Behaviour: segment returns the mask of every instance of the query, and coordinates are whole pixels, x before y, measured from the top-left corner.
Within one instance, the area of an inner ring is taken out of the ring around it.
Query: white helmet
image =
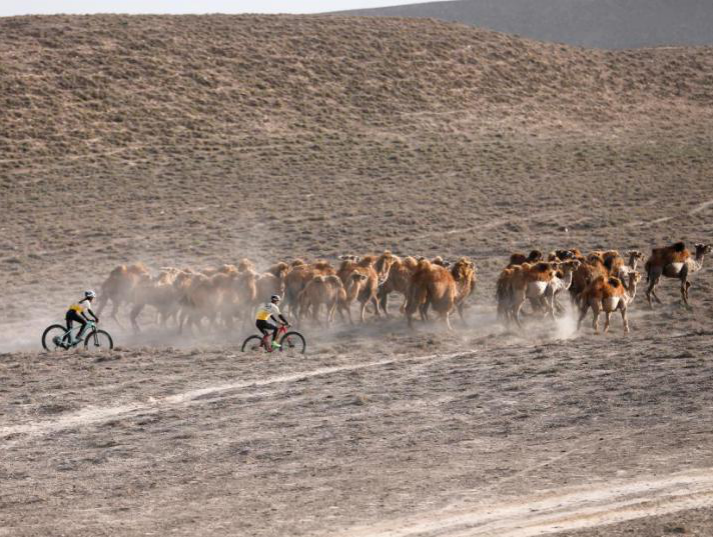
[[[84,294],[85,298],[95,298],[96,296],[96,295],[95,291],[91,290],[86,290]]]
[[[270,301],[273,303],[280,302],[281,300],[281,299],[280,295],[275,294],[271,296]]]

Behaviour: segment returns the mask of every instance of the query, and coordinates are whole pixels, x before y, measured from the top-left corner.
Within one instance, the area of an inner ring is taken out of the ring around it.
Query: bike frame
[[[271,337],[271,333],[261,337],[261,346],[268,352],[272,352],[273,349],[269,343]],[[282,324],[278,329],[277,336],[271,340],[276,341],[279,337],[283,335],[288,331],[288,327]]]
[[[68,335],[70,338],[73,342],[74,345],[76,345],[76,339],[81,329],[81,325],[80,325],[65,331],[64,335],[62,337],[62,342]],[[89,334],[90,335],[94,332],[96,328],[96,323],[88,319],[86,327],[85,335]]]

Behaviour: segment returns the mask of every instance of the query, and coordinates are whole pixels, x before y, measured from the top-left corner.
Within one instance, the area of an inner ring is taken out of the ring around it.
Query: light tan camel
[[[557,309],[557,295],[564,291],[568,290],[572,283],[573,277],[573,273],[578,269],[581,263],[578,259],[570,259],[559,264],[558,270],[556,271],[555,276],[548,284],[544,294],[546,304],[549,315],[554,321],[555,317],[555,310],[562,310],[561,306]]]
[[[308,282],[304,289],[299,293],[299,309],[301,316],[309,316],[311,309],[311,318],[318,323],[319,319],[319,312],[322,305],[326,308],[325,324],[328,326],[333,322],[335,313],[339,302],[345,303],[347,299],[347,294],[341,279],[337,276],[333,275],[318,275]],[[356,296],[358,290],[352,295],[352,301]]]
[[[593,313],[593,328],[595,333],[599,333],[598,319],[601,311],[605,312],[605,322],[604,333],[609,331],[611,314],[615,311],[620,311],[622,317],[624,332],[629,333],[627,314],[628,307],[633,301],[636,295],[637,285],[641,278],[641,274],[637,272],[629,272],[628,277],[629,283],[627,288],[619,278],[599,276],[591,283],[583,293],[578,326],[579,330],[590,306]]]
[[[110,300],[113,306],[112,308],[111,317],[120,327],[122,326],[118,319],[117,314],[120,306],[125,303],[130,303],[133,296],[133,289],[142,281],[146,281],[150,279],[150,273],[143,263],[140,262],[129,265],[121,265],[112,270],[108,277],[101,285],[101,292],[98,294],[96,310],[98,316],[101,316],[102,312]]]
[[[656,294],[656,288],[662,276],[677,279],[681,281],[680,290],[682,299],[686,307],[690,308],[688,300],[688,294],[691,284],[688,280],[689,275],[698,271],[702,268],[705,255],[711,252],[711,244],[695,244],[695,257],[693,257],[682,241],[668,247],[653,249],[651,255],[645,264],[648,282],[646,293],[647,300],[650,308],[653,308],[652,297],[660,304],[660,300]]]

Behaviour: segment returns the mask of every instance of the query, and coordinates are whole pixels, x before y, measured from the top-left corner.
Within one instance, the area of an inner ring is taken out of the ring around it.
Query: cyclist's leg
[[[77,335],[76,339],[70,337],[71,339],[70,343],[74,343],[76,341],[80,341],[80,338],[84,331],[88,322],[83,318],[74,310],[68,310],[66,318],[68,327],[71,327],[72,321],[76,321],[81,325]]]
[[[274,327],[272,324],[266,321],[262,320],[256,320],[256,326],[261,333],[263,337],[263,341],[264,341],[266,345],[269,344],[269,330]]]

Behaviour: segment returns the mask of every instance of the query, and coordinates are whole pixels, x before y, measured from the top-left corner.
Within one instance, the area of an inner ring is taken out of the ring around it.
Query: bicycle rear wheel
[[[44,349],[48,351],[66,350],[66,340],[64,339],[67,332],[66,327],[58,324],[55,324],[48,327],[44,332],[42,336],[42,344]]]
[[[281,349],[282,353],[285,353],[289,355],[293,355],[304,354],[306,347],[306,340],[300,333],[292,331],[286,333],[280,340]]]
[[[111,350],[113,347],[113,341],[109,333],[103,330],[96,330],[86,336],[84,344],[85,349],[95,352],[96,351]]]
[[[257,335],[251,335],[244,341],[241,348],[241,352],[260,353],[266,352],[262,344],[262,337]]]

